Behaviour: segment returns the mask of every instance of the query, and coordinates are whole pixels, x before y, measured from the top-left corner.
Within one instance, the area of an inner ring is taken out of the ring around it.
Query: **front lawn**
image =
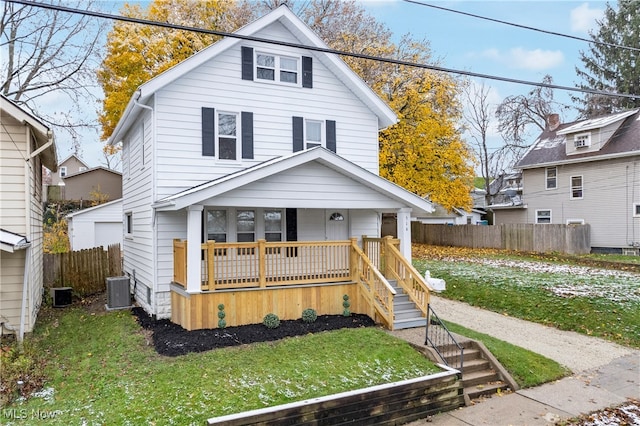
[[[589,265],[589,258],[575,258],[563,256],[523,254],[494,250],[480,250],[414,245],[414,265],[422,273],[427,269],[431,271],[431,276],[445,279],[447,284],[442,296],[486,309],[565,330],[570,330],[603,338],[629,347],[640,347],[640,272]]]
[[[2,424],[32,424],[35,419],[46,417],[46,424],[129,424],[133,425],[146,424],[203,424],[207,418],[331,394],[430,374],[440,370],[408,344],[377,328],[345,329],[286,339],[276,342],[246,345],[171,358],[158,355],[129,311],[90,314],[80,306],[52,312],[45,309],[35,332],[28,345],[30,354],[46,364],[39,367],[45,375],[44,390],[25,402],[19,401],[2,410]]]

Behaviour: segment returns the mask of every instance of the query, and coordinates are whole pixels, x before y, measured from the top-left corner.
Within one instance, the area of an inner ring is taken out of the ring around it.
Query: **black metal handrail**
[[[463,367],[464,347],[459,344],[434,311],[429,303],[426,324],[426,336],[425,345],[432,346],[444,363],[448,366],[462,371]]]

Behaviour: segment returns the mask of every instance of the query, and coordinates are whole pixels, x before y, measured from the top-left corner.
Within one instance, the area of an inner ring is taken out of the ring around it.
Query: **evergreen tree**
[[[616,93],[639,95],[635,99],[629,98],[589,94],[585,94],[584,98],[573,98],[581,104],[580,111],[585,118],[608,114],[622,110],[640,107],[640,67],[637,67],[640,56],[640,1],[634,0],[619,0],[617,10],[613,8],[608,3],[602,20],[598,21],[599,29],[595,32],[590,32],[591,39],[596,43],[591,44],[588,52],[581,52],[581,60],[584,66],[582,70],[576,67],[577,75],[584,81],[577,86],[586,89],[605,91]],[[616,46],[627,46],[631,49]]]

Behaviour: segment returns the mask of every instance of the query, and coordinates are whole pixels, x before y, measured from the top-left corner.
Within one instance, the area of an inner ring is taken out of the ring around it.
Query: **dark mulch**
[[[136,307],[131,310],[143,328],[152,332],[152,339],[154,347],[159,354],[167,356],[178,356],[193,352],[201,352],[213,349],[252,343],[274,341],[289,337],[299,336],[318,332],[348,328],[370,327],[376,325],[370,317],[360,314],[353,314],[347,318],[341,315],[321,315],[312,323],[306,323],[301,320],[281,320],[279,328],[269,329],[261,323],[241,326],[229,327],[222,329],[207,329],[188,331],[176,324],[168,320],[158,320],[151,318],[141,307]]]

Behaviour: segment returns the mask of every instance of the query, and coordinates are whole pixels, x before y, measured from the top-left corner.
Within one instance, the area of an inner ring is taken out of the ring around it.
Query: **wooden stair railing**
[[[354,241],[352,245],[351,268],[351,275],[356,282],[362,287],[366,299],[386,325],[388,329],[393,330],[394,319],[393,304],[393,300],[396,292],[384,276]]]
[[[418,308],[426,317],[428,312],[430,289],[428,285],[421,275],[405,257],[400,252],[395,246],[391,237],[384,237],[382,245],[386,277],[397,281],[401,288],[408,294],[410,299],[415,303]]]

